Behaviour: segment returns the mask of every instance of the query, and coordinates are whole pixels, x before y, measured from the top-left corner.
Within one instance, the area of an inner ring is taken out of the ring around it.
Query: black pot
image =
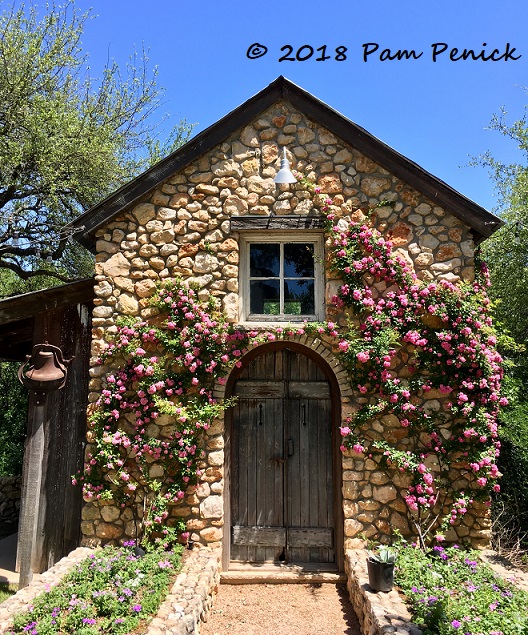
[[[392,590],[394,582],[394,563],[382,563],[367,559],[367,564],[369,579],[369,585],[373,591],[378,591],[387,592]]]

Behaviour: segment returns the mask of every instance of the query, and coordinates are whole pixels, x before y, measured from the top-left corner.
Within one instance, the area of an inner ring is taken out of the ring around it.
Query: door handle
[[[291,438],[289,438],[288,441],[288,457],[292,457],[294,454],[294,440]]]

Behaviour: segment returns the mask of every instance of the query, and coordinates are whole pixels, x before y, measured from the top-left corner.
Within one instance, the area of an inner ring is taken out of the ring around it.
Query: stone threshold
[[[338,571],[336,567],[331,565],[327,567],[310,563],[286,564],[265,563],[260,565],[241,563],[232,563],[227,571],[220,572],[220,581],[224,584],[257,584],[261,583],[276,584],[282,584],[331,583],[335,584],[346,583],[347,579],[346,574]]]

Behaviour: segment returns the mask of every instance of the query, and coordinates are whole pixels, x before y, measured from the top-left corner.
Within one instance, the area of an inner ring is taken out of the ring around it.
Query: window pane
[[[277,315],[280,314],[280,284],[279,280],[269,280],[265,281],[250,281],[250,313],[255,314]]]
[[[311,315],[315,314],[314,280],[285,280],[284,303],[284,313],[295,315]]]
[[[278,277],[280,274],[280,244],[250,244],[250,277]]]
[[[314,245],[303,243],[291,243],[284,245],[284,273],[285,277],[314,277]]]

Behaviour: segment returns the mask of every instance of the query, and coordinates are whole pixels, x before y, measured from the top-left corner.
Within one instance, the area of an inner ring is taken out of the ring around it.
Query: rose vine
[[[212,298],[205,304],[199,301],[197,292],[178,280],[164,283],[150,302],[160,314],[149,322],[124,321],[100,360],[108,368],[104,389],[89,418],[88,447],[84,472],[75,478],[82,482],[85,500],[112,500],[133,510],[137,539],[172,541],[188,537],[183,519],[170,515],[170,506],[180,503],[201,474],[201,434],[232,402],[216,402],[212,393],[215,380],[223,382],[231,368],[239,362],[249,345],[312,331],[330,336],[357,392],[358,406],[341,428],[343,451],[376,459],[381,468],[407,474],[408,485],[403,494],[411,520],[423,549],[432,535],[440,541],[449,525],[457,523],[475,499],[489,499],[490,490],[498,490],[496,458],[499,448],[496,419],[499,406],[506,402],[500,395],[501,359],[497,352],[485,288],[489,283],[485,266],[480,264],[477,278],[473,283],[421,282],[403,259],[393,253],[391,244],[366,221],[362,224],[336,216],[333,200],[323,195],[310,181],[300,176],[300,187],[311,190],[325,218],[333,254],[331,265],[343,281],[333,302],[347,319],[347,326],[338,328],[332,322],[281,327],[269,332],[246,331],[228,324]],[[385,438],[370,425],[372,419],[397,420]]]

